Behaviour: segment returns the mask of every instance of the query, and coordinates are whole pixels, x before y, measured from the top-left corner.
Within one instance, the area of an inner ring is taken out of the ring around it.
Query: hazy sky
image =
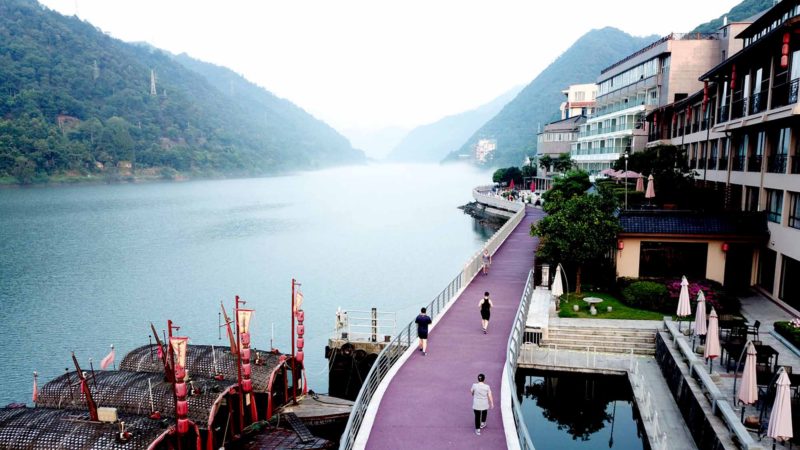
[[[279,0],[221,1],[189,0],[40,0],[43,4],[66,15],[76,14],[113,36],[126,41],[144,41],[174,53],[184,52],[199,59],[228,67],[279,96],[288,99],[338,129],[365,129],[397,126],[409,128],[473,108],[491,100],[516,85],[525,85],[589,29],[613,26],[635,35],[663,34],[686,31],[729,10],[739,0],[673,0],[667,3],[637,0],[572,1],[450,0]]]

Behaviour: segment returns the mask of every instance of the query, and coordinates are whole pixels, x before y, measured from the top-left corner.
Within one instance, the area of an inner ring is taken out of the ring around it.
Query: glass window
[[[775,154],[782,155],[787,155],[789,150],[790,141],[791,133],[790,128],[784,128],[779,130],[775,149]]]
[[[797,308],[800,303],[800,262],[785,255],[782,258],[783,262],[782,264],[781,279],[779,297],[792,306]]]
[[[790,214],[788,218],[788,226],[793,228],[800,229],[800,194],[796,193],[790,193],[789,206],[790,210]]]
[[[767,219],[772,222],[780,223],[781,221],[783,198],[783,191],[779,190],[766,189],[767,196],[766,201]]]
[[[690,243],[658,242],[642,241],[640,252],[640,277],[677,277],[684,275],[691,279],[706,279],[706,267],[708,248],[708,243]]]

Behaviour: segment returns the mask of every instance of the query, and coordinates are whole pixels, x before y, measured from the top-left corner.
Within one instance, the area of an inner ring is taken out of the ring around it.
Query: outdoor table
[[[718,322],[720,331],[725,330],[730,330],[734,328],[746,327],[747,321],[744,317],[728,314],[723,314],[719,316]]]
[[[591,311],[591,308],[600,303],[604,300],[603,299],[595,297],[587,297],[582,300],[588,304],[589,304],[589,308]]]
[[[721,359],[725,356],[725,361],[726,371],[730,372],[730,360],[735,359],[737,363],[740,356],[745,347],[745,343],[731,342],[721,345],[722,351]],[[768,361],[769,367],[772,369],[778,366],[778,362],[779,352],[769,345],[763,344],[761,345],[754,345],[757,355],[757,361]]]

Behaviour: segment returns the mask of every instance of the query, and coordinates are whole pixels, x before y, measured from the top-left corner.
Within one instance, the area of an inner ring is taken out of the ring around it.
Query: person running
[[[490,316],[491,309],[493,305],[490,296],[489,292],[487,290],[482,298],[479,303],[480,313],[482,321],[482,329],[484,334],[487,334]]]
[[[415,320],[418,328],[418,336],[420,341],[420,345],[419,350],[422,351],[423,355],[427,355],[427,349],[428,327],[432,322],[432,320],[426,313],[426,308],[422,307],[420,313]]]
[[[470,391],[473,397],[473,405],[475,432],[476,435],[480,435],[481,431],[480,430],[486,427],[487,414],[488,410],[494,408],[493,396],[489,385],[485,384],[485,375],[481,373],[477,378],[478,382],[473,384]]]
[[[482,266],[483,274],[486,275],[488,274],[489,267],[491,264],[491,256],[489,253],[488,249],[484,249],[482,255]]]

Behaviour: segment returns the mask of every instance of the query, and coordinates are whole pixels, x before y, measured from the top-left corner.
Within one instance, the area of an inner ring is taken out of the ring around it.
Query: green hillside
[[[634,37],[614,28],[608,27],[588,32],[544,70],[493,118],[471,136],[461,148],[447,156],[447,160],[456,160],[459,154],[468,154],[479,139],[496,139],[497,143],[493,165],[502,166],[522,163],[526,155],[533,155],[536,150],[536,136],[538,127],[558,118],[559,105],[564,100],[561,91],[571,84],[594,82],[602,69],[656,40],[657,36],[643,37]]]
[[[698,26],[691,32],[710,33],[717,32],[723,23],[723,18],[727,16],[729,22],[735,22],[750,18],[755,15],[772,7],[775,2],[772,0],[745,0],[732,8],[728,13],[724,14],[717,18]]]
[[[111,38],[88,23],[50,11],[32,0],[5,0],[0,3],[0,181],[26,183],[63,178],[105,178],[243,175],[256,175],[363,160],[363,153],[353,149],[345,138],[289,102],[280,99],[221,68],[173,56],[144,45],[133,45]],[[156,75],[156,95],[151,95],[151,69]],[[197,73],[184,67],[178,60],[201,71]]]

